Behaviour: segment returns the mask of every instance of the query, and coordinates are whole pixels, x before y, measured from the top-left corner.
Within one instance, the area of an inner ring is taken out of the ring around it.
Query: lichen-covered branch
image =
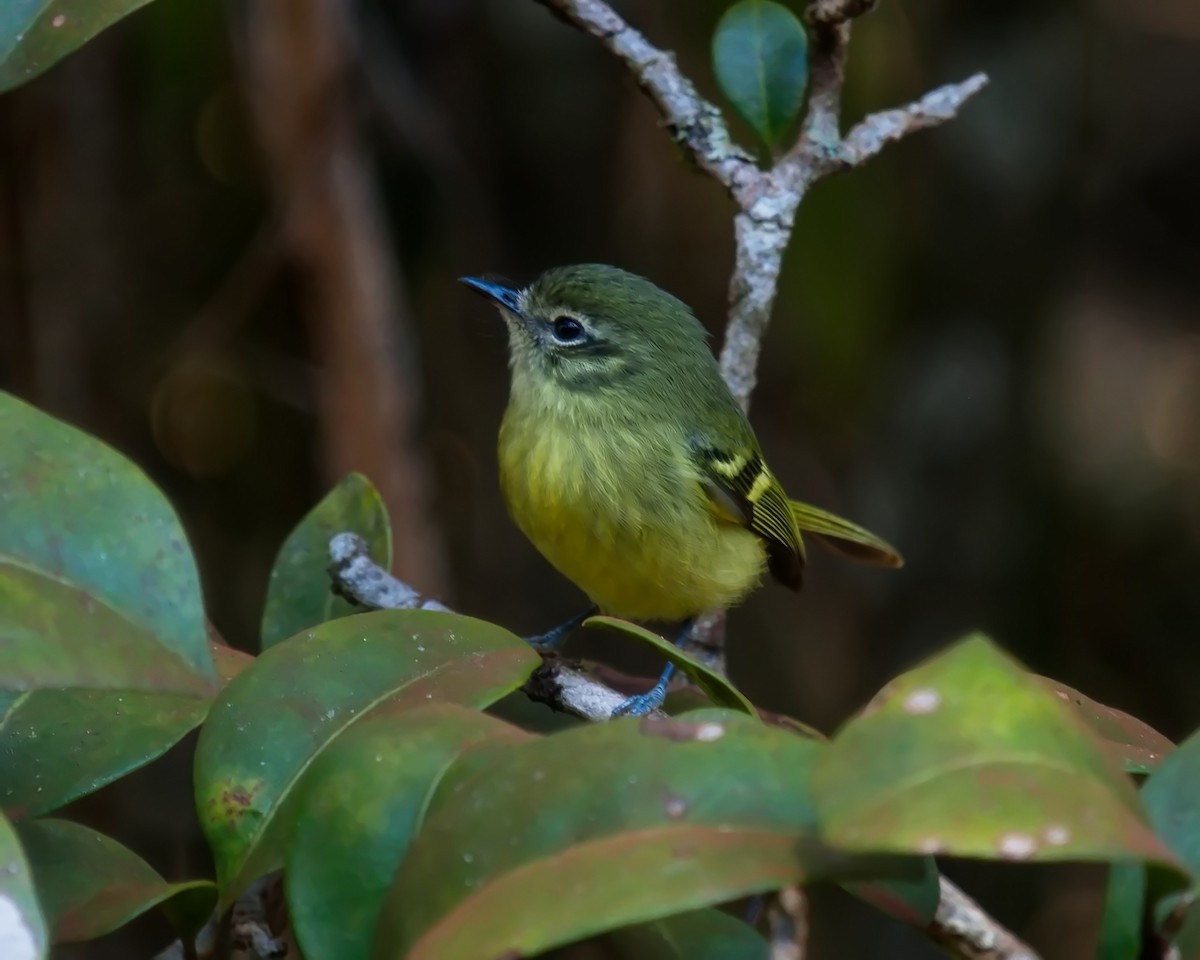
[[[330,575],[333,581],[334,591],[354,603],[371,609],[420,609],[449,610],[437,600],[424,598],[413,588],[394,577],[371,560],[365,540],[357,534],[344,533],[334,536],[330,543]]]
[[[942,86],[931,91],[918,100],[903,107],[871,114],[848,132],[841,145],[843,163],[847,166],[857,166],[878,153],[888,144],[917,131],[942,124],[955,116],[968,99],[982,90],[989,81],[984,73],[977,73],[963,81]]]

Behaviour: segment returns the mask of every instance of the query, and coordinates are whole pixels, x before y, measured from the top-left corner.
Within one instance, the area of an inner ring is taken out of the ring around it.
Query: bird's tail
[[[874,565],[895,568],[903,566],[903,559],[895,548],[866,529],[814,506],[796,501],[790,501],[790,507],[797,525],[802,532],[809,533],[839,553],[858,562]]]

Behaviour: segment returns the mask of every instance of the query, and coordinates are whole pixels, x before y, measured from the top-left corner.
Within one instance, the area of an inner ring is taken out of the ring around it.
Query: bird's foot
[[[621,716],[641,717],[661,707],[665,699],[669,681],[675,670],[674,664],[668,663],[658,681],[652,689],[645,693],[629,697],[614,709],[611,715],[612,719]]]

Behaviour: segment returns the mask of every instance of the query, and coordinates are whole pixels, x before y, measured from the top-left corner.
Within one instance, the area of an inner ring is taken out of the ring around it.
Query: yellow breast
[[[652,424],[601,427],[544,407],[533,412],[511,403],[500,431],[499,455],[502,489],[514,522],[548,560],[606,613],[633,620],[679,620],[734,605],[759,583],[765,566],[765,549],[760,539],[742,527],[719,520],[712,510],[679,437],[669,436],[669,428]]]

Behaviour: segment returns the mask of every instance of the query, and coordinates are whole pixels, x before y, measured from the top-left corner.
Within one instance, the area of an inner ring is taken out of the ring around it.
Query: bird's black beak
[[[460,281],[469,287],[515,315],[520,315],[519,294],[517,290],[503,284],[475,277],[460,277]]]

